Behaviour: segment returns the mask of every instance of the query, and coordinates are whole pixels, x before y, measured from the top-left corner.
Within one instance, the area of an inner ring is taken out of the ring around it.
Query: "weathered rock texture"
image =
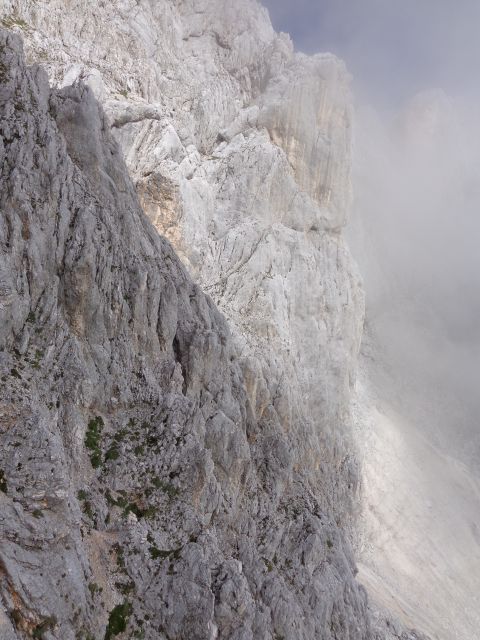
[[[52,82],[61,87],[83,78],[104,105],[115,136],[120,143],[143,206],[156,228],[171,241],[196,281],[206,290],[229,319],[240,354],[250,357],[245,373],[257,419],[272,405],[284,432],[297,431],[298,466],[328,487],[323,498],[341,522],[348,520],[358,478],[349,437],[349,398],[363,321],[363,292],[341,233],[350,200],[350,98],[345,65],[329,54],[310,57],[294,53],[289,37],[274,33],[266,11],[253,0],[233,2],[227,0],[93,3],[56,0],[45,2],[7,2],[3,15],[25,35],[29,58],[46,64]]]
[[[16,638],[33,633],[48,638],[103,637],[113,607],[128,602],[128,637],[165,638],[368,637],[366,598],[353,579],[353,563],[340,532],[313,493],[303,447],[297,447],[298,432],[294,424],[282,424],[271,397],[260,371],[247,385],[223,318],[186,274],[172,250],[144,218],[109,127],[89,89],[81,85],[51,93],[43,71],[24,67],[18,37],[2,34],[1,51],[2,200],[1,327],[2,404],[1,587],[3,607],[2,636]],[[264,406],[259,412],[253,387],[263,388]]]
[[[287,37],[274,34],[266,14],[255,2],[228,4],[224,2],[7,2],[2,11],[3,25],[24,34],[30,59],[44,62],[57,89],[50,90],[46,75],[37,66],[25,68],[18,37],[2,31],[0,73],[1,172],[0,336],[2,379],[0,426],[0,558],[0,636],[10,640],[32,636],[53,639],[129,638],[164,639],[359,639],[390,637],[380,622],[371,624],[364,590],[357,584],[348,540],[359,476],[349,431],[349,397],[362,325],[363,295],[341,234],[350,199],[349,114],[347,80],[343,67],[334,57],[295,55]],[[205,296],[139,208],[137,192],[151,221],[174,245],[197,282],[206,289],[231,322],[232,334],[211,300]],[[118,142],[134,180],[132,185]],[[94,96],[105,106],[105,117]]]

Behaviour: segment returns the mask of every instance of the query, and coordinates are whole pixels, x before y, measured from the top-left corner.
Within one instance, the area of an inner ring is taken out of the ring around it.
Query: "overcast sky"
[[[363,93],[379,105],[398,105],[421,89],[441,87],[454,96],[480,96],[480,0],[263,0],[263,4],[268,8],[275,27],[291,34],[297,49],[310,53],[321,51],[331,51],[345,60],[354,78],[357,95],[361,100]]]

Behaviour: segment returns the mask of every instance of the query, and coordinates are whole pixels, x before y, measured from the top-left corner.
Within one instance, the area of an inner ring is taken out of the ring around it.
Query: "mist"
[[[397,408],[416,420],[432,439],[474,465],[479,460],[479,409],[477,369],[480,359],[480,256],[478,251],[480,196],[480,131],[475,111],[463,101],[456,101],[438,89],[418,94],[393,117],[388,118],[369,108],[357,108],[354,177],[356,199],[349,236],[351,246],[364,277],[368,303],[367,330],[374,335],[391,375],[391,389],[396,391]]]
[[[299,0],[293,4],[285,0],[265,0],[275,27],[290,33],[298,50],[310,53],[329,50],[345,60],[352,75],[357,98],[372,101],[378,106],[397,108],[400,102],[427,88],[438,87],[453,95],[480,96],[480,88],[475,80],[480,60],[480,42],[478,38],[478,25],[480,21],[480,4],[474,0],[403,0]]]
[[[345,60],[351,73],[355,104],[354,181],[355,200],[347,236],[365,282],[367,301],[366,341],[374,341],[382,365],[380,386],[390,394],[389,400],[416,422],[438,444],[454,452],[475,467],[480,459],[480,397],[477,373],[480,362],[480,260],[478,245],[480,237],[480,89],[475,79],[480,62],[480,41],[476,33],[480,18],[480,4],[472,0],[414,0],[399,3],[392,0],[346,0],[323,2],[300,0],[293,9],[290,2],[266,2],[275,26],[291,33],[297,48],[310,53],[329,50]]]

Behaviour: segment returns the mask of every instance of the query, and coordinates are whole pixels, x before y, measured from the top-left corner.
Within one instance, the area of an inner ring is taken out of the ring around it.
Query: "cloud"
[[[439,86],[454,94],[480,92],[474,80],[480,63],[480,40],[477,35],[480,22],[480,3],[476,0],[365,0],[299,0],[294,3],[284,0],[267,0],[263,3],[269,8],[275,26],[291,33],[298,49],[310,52],[330,50],[345,60],[354,76],[358,92],[375,98],[377,102],[394,103],[426,87]]]
[[[392,115],[377,112],[371,107],[357,109],[354,157],[354,180],[356,197],[349,243],[365,278],[369,324],[380,350],[384,352],[402,391],[398,409],[408,412],[424,411],[420,422],[433,438],[443,440],[443,444],[473,464],[480,462],[478,372],[480,358],[480,253],[477,248],[480,235],[480,124],[476,102],[452,98],[440,90],[418,93]]]
[[[355,0],[266,0],[276,27],[290,32],[298,49],[310,52],[330,50],[345,60],[353,76],[356,99],[356,126],[354,188],[356,195],[349,241],[365,278],[369,323],[407,395],[400,399],[400,409],[425,408],[425,425],[480,461],[478,371],[480,367],[480,139],[480,84],[477,80],[480,63],[480,2],[476,0]]]

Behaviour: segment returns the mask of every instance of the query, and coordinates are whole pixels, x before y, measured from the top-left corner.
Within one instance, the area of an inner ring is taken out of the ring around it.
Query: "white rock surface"
[[[3,13],[26,22],[22,29],[30,60],[44,60],[52,81],[62,87],[76,76],[88,82],[103,103],[125,155],[144,209],[158,230],[171,241],[190,271],[229,319],[242,354],[256,357],[258,370],[250,373],[257,414],[262,415],[268,395],[282,397],[282,406],[275,407],[285,429],[302,429],[304,465],[323,474],[322,464],[351,467],[347,485],[332,480],[332,506],[341,518],[349,512],[357,473],[349,442],[349,398],[363,322],[363,290],[341,233],[351,199],[350,170],[351,106],[345,65],[329,54],[310,57],[294,53],[289,37],[274,33],[266,11],[253,0],[232,3],[228,0],[90,3],[60,0],[35,2],[8,0]],[[262,390],[255,381],[261,371],[269,389]]]
[[[70,180],[88,186],[74,193],[73,204],[99,205],[108,238],[114,238],[114,262],[105,264],[108,249],[97,250],[94,215],[69,222],[72,207],[58,214],[60,232],[48,228],[61,253],[67,254],[66,273],[50,265],[44,280],[67,289],[66,299],[46,296],[55,313],[46,337],[65,335],[75,346],[65,352],[68,391],[59,399],[64,441],[54,447],[70,467],[82,455],[82,467],[72,479],[65,470],[60,490],[73,501],[51,515],[39,538],[51,535],[52,521],[78,522],[82,500],[74,498],[92,476],[83,446],[87,420],[103,414],[107,422],[106,471],[96,472],[81,524],[88,542],[75,538],[75,556],[68,561],[81,611],[50,597],[41,578],[52,557],[47,551],[34,569],[14,558],[15,538],[25,521],[20,512],[9,526],[9,565],[3,573],[2,591],[10,637],[17,639],[21,624],[45,633],[45,638],[73,638],[79,624],[100,634],[107,617],[87,582],[102,584],[109,610],[131,589],[135,619],[148,620],[145,638],[324,639],[415,638],[398,627],[387,629],[379,619],[372,627],[364,593],[354,580],[355,569],[348,544],[358,491],[358,469],[350,426],[350,400],[363,321],[363,291],[342,234],[351,199],[350,172],[351,113],[347,74],[342,63],[330,55],[305,56],[294,52],[288,36],[275,34],[265,11],[253,0],[118,0],[94,3],[83,0],[4,0],[0,13],[4,26],[23,35],[29,61],[43,63],[59,93],[43,87],[39,112],[27,89],[37,71],[25,72],[16,43],[7,45],[20,60],[15,76],[26,74],[19,106],[33,112],[33,134],[46,128],[57,145],[56,126],[67,140],[67,153],[57,160],[66,173],[32,142],[21,153],[35,157],[27,198],[48,198],[43,171],[67,193]],[[136,466],[132,446],[121,447],[122,464],[107,459],[130,417],[143,421],[145,412],[152,412],[153,437],[165,437],[159,452],[146,438],[146,464]],[[18,357],[33,357],[27,319],[43,298],[23,295],[12,325],[5,325],[6,368]],[[143,207],[158,231],[169,239],[194,278],[212,298],[230,322],[232,339],[214,307],[187,278],[169,248],[157,240],[139,213],[108,129],[120,144]],[[5,267],[7,299],[21,270],[25,246],[46,260],[48,243],[21,236],[21,215],[12,207],[17,233],[15,268]],[[146,469],[160,467],[158,488],[149,502],[141,490]],[[7,105],[10,127],[23,126],[24,120]],[[152,506],[163,510],[150,525],[143,510]],[[118,586],[109,547],[115,551],[122,575]],[[62,357],[61,340],[47,351],[52,360]],[[92,94],[104,105],[109,124],[97,113]],[[28,510],[42,496],[26,495],[21,504]],[[91,274],[101,274],[102,288],[90,290]],[[15,486],[17,469],[8,466],[8,486]],[[7,491],[8,510],[20,508]],[[114,277],[106,273],[120,261],[122,268]],[[129,312],[124,316],[120,293],[124,291]],[[112,533],[126,548],[112,547]],[[12,591],[20,595],[19,618]],[[116,229],[116,205],[122,218]],[[113,524],[103,521],[112,510]]]

